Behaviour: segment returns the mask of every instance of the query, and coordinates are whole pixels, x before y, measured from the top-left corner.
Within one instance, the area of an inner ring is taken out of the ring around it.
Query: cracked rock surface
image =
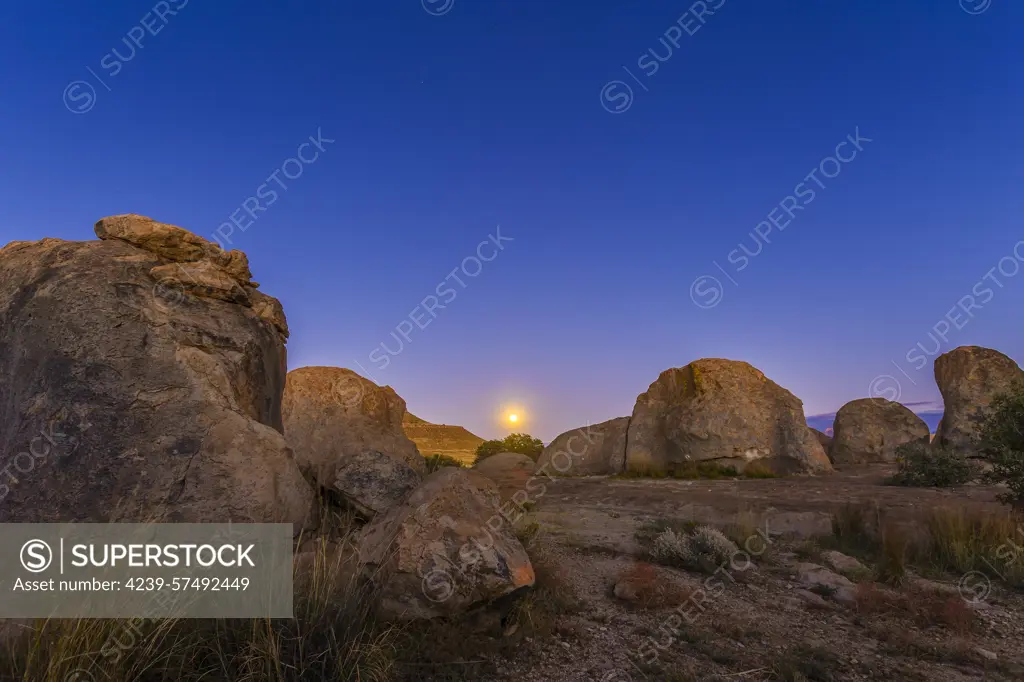
[[[282,434],[281,402],[284,385],[286,322],[277,300],[256,291],[244,253],[227,252],[184,229],[129,214],[103,219],[95,226],[100,241],[45,240],[9,243],[0,254],[0,462],[21,464],[0,505],[0,518],[6,522],[178,521],[183,522],[306,522],[313,497]]]

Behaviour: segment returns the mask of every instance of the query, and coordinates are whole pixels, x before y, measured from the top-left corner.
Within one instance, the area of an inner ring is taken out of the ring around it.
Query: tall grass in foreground
[[[938,508],[929,510],[916,519],[898,521],[888,518],[877,507],[847,505],[832,513],[833,534],[826,544],[877,563],[880,580],[899,584],[911,565],[927,571],[962,574],[975,570],[1004,581],[1010,586],[1024,588],[1024,516],[1005,510],[994,511],[959,508]]]
[[[93,619],[37,621],[21,636],[0,645],[0,679],[30,682],[304,682],[338,681],[381,682],[392,679],[395,667],[395,630],[377,622],[373,614],[374,595],[355,573],[342,566],[345,551],[331,551],[324,540],[295,577],[295,619],[177,619],[149,620]]]

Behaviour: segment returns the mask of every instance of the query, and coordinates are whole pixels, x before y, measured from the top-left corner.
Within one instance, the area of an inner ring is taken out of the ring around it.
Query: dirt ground
[[[537,565],[543,564],[565,582],[579,606],[560,617],[553,638],[524,640],[512,656],[493,661],[495,671],[482,679],[506,682],[525,680],[624,682],[632,680],[915,680],[919,681],[1024,680],[1024,594],[996,583],[983,598],[961,598],[963,575],[929,575],[927,580],[912,577],[913,585],[892,588],[865,577],[858,580],[858,601],[844,602],[806,590],[796,579],[796,565],[803,561],[821,562],[806,556],[807,539],[831,534],[831,513],[845,503],[877,504],[889,517],[910,525],[925,510],[941,507],[1002,511],[993,488],[972,485],[950,490],[900,488],[882,485],[888,470],[879,468],[824,476],[758,480],[685,481],[594,478],[500,481],[503,498],[526,500],[527,515],[516,526],[536,524],[527,549]],[[651,567],[636,539],[637,528],[655,519],[693,521],[724,527],[740,518],[751,521],[772,540],[770,545],[754,543],[753,564],[736,564],[717,574],[713,589],[707,575],[663,566]],[[650,603],[645,606],[615,597],[613,589],[623,576],[638,573],[668,593],[695,591],[704,596],[699,606]],[[917,605],[934,600],[943,606],[937,620],[921,617]]]

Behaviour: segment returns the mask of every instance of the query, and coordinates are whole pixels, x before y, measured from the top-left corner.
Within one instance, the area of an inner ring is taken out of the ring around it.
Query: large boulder
[[[974,440],[979,426],[995,397],[1010,390],[1015,384],[1024,380],[1024,373],[1012,359],[997,351],[977,346],[961,346],[938,357],[934,364],[935,379],[944,400],[944,414],[938,426],[933,443],[952,448],[965,453],[972,453],[975,449]]]
[[[288,372],[282,407],[285,435],[304,474],[322,488],[335,489],[344,495],[346,491],[335,487],[341,469],[347,468],[347,462],[350,458],[376,452],[402,463],[419,474],[425,473],[425,463],[414,443],[403,433],[402,422],[406,412],[406,404],[390,386],[381,387],[348,369],[333,367],[305,367]]]
[[[627,435],[630,417],[622,417],[569,431],[558,436],[545,448],[538,461],[537,468],[549,475],[577,476],[615,475],[623,472],[625,464]]]
[[[664,470],[695,462],[712,461],[741,470],[756,460],[779,473],[831,471],[831,465],[820,443],[806,423],[801,401],[748,363],[721,359],[701,359],[683,367],[666,370],[636,401],[628,432],[626,467],[633,471]]]
[[[896,461],[896,448],[907,443],[917,442],[928,443],[930,431],[926,423],[909,409],[901,404],[881,398],[863,398],[846,403],[837,413],[834,423],[834,438],[830,453],[834,466],[845,466],[875,463],[890,463]]]
[[[365,574],[379,590],[381,615],[394,619],[415,619],[454,615],[533,585],[534,571],[527,555],[503,513],[495,484],[476,471],[449,467],[431,474],[405,501],[374,520],[364,529],[359,546],[359,562]]]
[[[249,296],[257,293],[243,253],[229,254],[184,229],[128,214],[104,219],[95,224],[101,241],[74,242],[55,239],[10,243],[0,251],[0,443],[0,464],[8,475],[0,486],[0,520],[7,522],[289,522],[303,525],[311,512],[313,497],[282,434],[281,403],[286,367],[285,338],[276,325],[251,306]],[[243,294],[230,297],[188,281],[188,272],[200,272]],[[188,286],[167,284],[169,270]]]

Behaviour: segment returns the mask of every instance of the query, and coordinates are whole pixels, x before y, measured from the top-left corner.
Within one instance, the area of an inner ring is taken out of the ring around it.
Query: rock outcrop
[[[997,351],[977,346],[962,346],[938,357],[934,364],[935,379],[944,400],[944,413],[932,442],[970,454],[976,450],[974,439],[981,421],[995,397],[1010,390],[1015,384],[1024,381],[1024,373],[1012,359]]]
[[[830,454],[834,465],[839,466],[895,462],[897,448],[907,443],[916,442],[928,443],[930,433],[927,424],[909,409],[901,404],[881,398],[863,398],[846,403],[837,413],[834,423],[834,438]]]
[[[403,421],[403,429],[407,437],[413,441],[424,458],[439,454],[454,458],[467,466],[471,466],[475,459],[477,447],[485,441],[461,426],[430,423],[407,412]]]
[[[110,522],[133,521],[206,522],[306,522],[314,499],[282,435],[281,400],[285,375],[285,336],[277,324],[251,305],[255,289],[244,253],[228,252],[181,228],[131,214],[101,219],[94,228],[101,241],[74,242],[55,239],[10,243],[0,251],[0,438],[0,459],[13,476],[0,487],[0,519],[6,522]],[[270,307],[280,310],[279,302],[260,293]]]
[[[392,388],[379,386],[350,370],[336,367],[305,367],[288,372],[282,407],[285,434],[303,473],[318,486],[338,491],[355,507],[365,512],[375,506],[359,495],[348,497],[354,490],[350,484],[354,475],[350,460],[358,456],[364,465],[372,457],[377,464],[360,474],[359,488],[366,491],[368,485],[377,491],[372,494],[377,500],[400,499],[408,490],[409,470],[419,476],[425,472],[425,464],[414,443],[404,435],[402,423],[406,408],[405,403]],[[397,467],[387,466],[371,453],[380,453],[403,466]],[[378,477],[372,484],[368,478]]]
[[[365,575],[374,582],[381,596],[380,609],[383,616],[394,619],[417,619],[454,615],[534,584],[534,571],[527,555],[508,522],[501,514],[499,495],[493,482],[475,471],[448,467],[431,474],[405,501],[374,520],[364,529],[359,548],[359,561]]]
[[[623,472],[625,465],[627,436],[630,418],[622,417],[600,423],[571,430],[556,437],[544,450],[537,463],[537,470],[543,470],[547,475],[574,476],[615,475]]]
[[[666,370],[637,400],[628,429],[626,468],[634,470],[665,470],[690,462],[712,461],[741,470],[756,460],[780,473],[831,471],[831,465],[821,445],[806,423],[801,401],[748,363],[721,359],[701,359],[683,367]]]
[[[813,428],[810,428],[825,452],[831,458],[830,452],[833,442],[833,437],[823,432]]]
[[[359,513],[369,518],[386,511],[405,499],[421,481],[421,475],[404,462],[376,451],[366,451],[341,459],[334,471],[334,478],[327,487],[337,492]]]

